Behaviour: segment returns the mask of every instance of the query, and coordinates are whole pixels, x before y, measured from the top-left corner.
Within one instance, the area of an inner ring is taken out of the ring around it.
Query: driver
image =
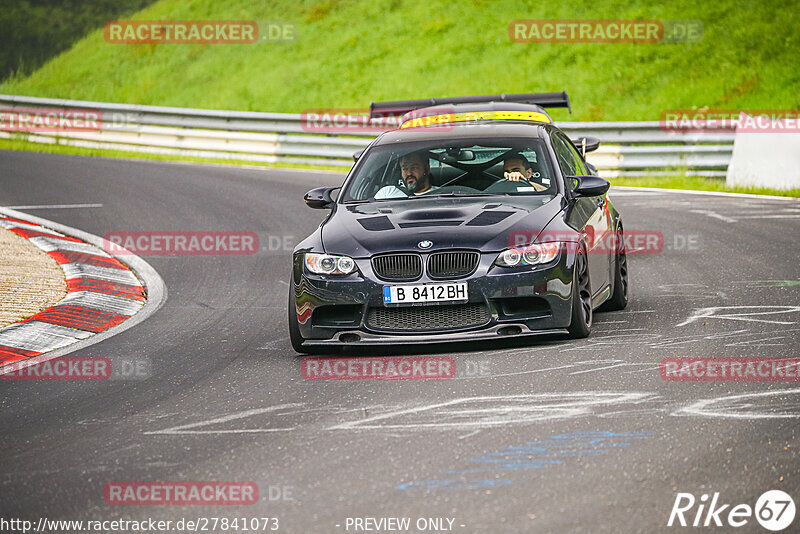
[[[426,151],[420,151],[407,154],[401,157],[400,161],[400,165],[403,184],[408,191],[407,193],[395,185],[391,185],[383,187],[376,193],[374,198],[380,199],[411,196],[409,194],[419,195],[431,192],[439,188],[431,185],[431,181],[430,168]]]
[[[528,183],[538,191],[545,191],[548,187],[531,180],[533,173],[532,166],[525,156],[521,154],[514,154],[504,159],[504,179],[510,181],[518,181],[523,180]]]

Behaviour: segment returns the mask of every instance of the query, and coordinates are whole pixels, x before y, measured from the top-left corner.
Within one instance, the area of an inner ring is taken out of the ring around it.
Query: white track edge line
[[[128,329],[144,321],[161,308],[167,299],[167,288],[157,271],[140,257],[126,250],[121,250],[122,254],[113,255],[131,268],[136,276],[142,281],[147,292],[147,298],[141,310],[118,325],[85,339],[55,350],[4,366],[0,370],[0,375],[15,371],[56,358],[87,347],[111,337]],[[52,221],[8,208],[0,207],[0,214],[32,222],[70,236],[78,238],[103,250],[103,239],[87,232]]]
[[[732,197],[765,199],[785,201],[791,201],[800,202],[800,198],[776,195],[765,195],[725,192],[708,191],[698,190],[672,189],[662,188],[641,187],[627,186],[619,186],[611,185],[612,189],[661,192],[668,193],[688,194]]]

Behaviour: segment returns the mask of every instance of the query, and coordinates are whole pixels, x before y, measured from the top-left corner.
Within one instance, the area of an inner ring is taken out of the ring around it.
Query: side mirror
[[[320,187],[308,191],[304,196],[304,201],[310,208],[317,209],[329,209],[333,207],[334,201],[331,196],[332,191],[339,189],[336,187]]]
[[[580,150],[584,157],[586,153],[598,150],[600,142],[598,138],[592,137],[581,137],[572,140],[573,144]]]
[[[596,176],[572,176],[567,178],[569,180],[577,180],[577,185],[573,191],[575,196],[582,197],[594,197],[604,195],[608,190],[611,184],[606,180]]]
[[[358,160],[366,149],[366,148],[362,149],[361,149],[353,153],[352,157],[353,157],[354,162],[357,162]]]

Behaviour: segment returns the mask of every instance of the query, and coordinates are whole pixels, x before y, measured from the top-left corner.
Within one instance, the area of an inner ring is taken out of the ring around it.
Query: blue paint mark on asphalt
[[[447,471],[445,475],[470,475],[480,473],[498,473],[543,468],[564,463],[568,458],[600,455],[616,448],[630,447],[632,441],[646,439],[651,435],[647,432],[618,433],[602,431],[564,434],[552,436],[545,440],[527,442],[521,446],[511,446],[502,451],[490,453],[468,460],[472,463],[483,464],[482,466],[469,469]],[[467,480],[446,479],[410,482],[399,485],[395,489],[408,490],[467,489],[477,489],[509,485],[513,481],[505,479],[489,479]]]
[[[465,481],[451,480],[435,480],[411,482],[397,486],[397,489],[454,489],[480,489],[503,486],[511,484],[512,480],[506,480],[480,479],[478,480]]]

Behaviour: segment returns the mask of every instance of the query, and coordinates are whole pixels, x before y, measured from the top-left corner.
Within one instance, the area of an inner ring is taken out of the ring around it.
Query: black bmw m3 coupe
[[[318,352],[332,346],[431,343],[559,333],[575,337],[589,336],[594,309],[622,309],[627,305],[628,277],[621,216],[605,196],[610,185],[584,160],[585,152],[598,148],[594,138],[570,139],[555,126],[543,106],[569,105],[564,92],[385,103],[407,112],[399,128],[379,136],[361,154],[340,188],[317,188],[305,194],[307,206],[331,211],[317,230],[294,249],[288,308],[290,340],[296,352]]]

